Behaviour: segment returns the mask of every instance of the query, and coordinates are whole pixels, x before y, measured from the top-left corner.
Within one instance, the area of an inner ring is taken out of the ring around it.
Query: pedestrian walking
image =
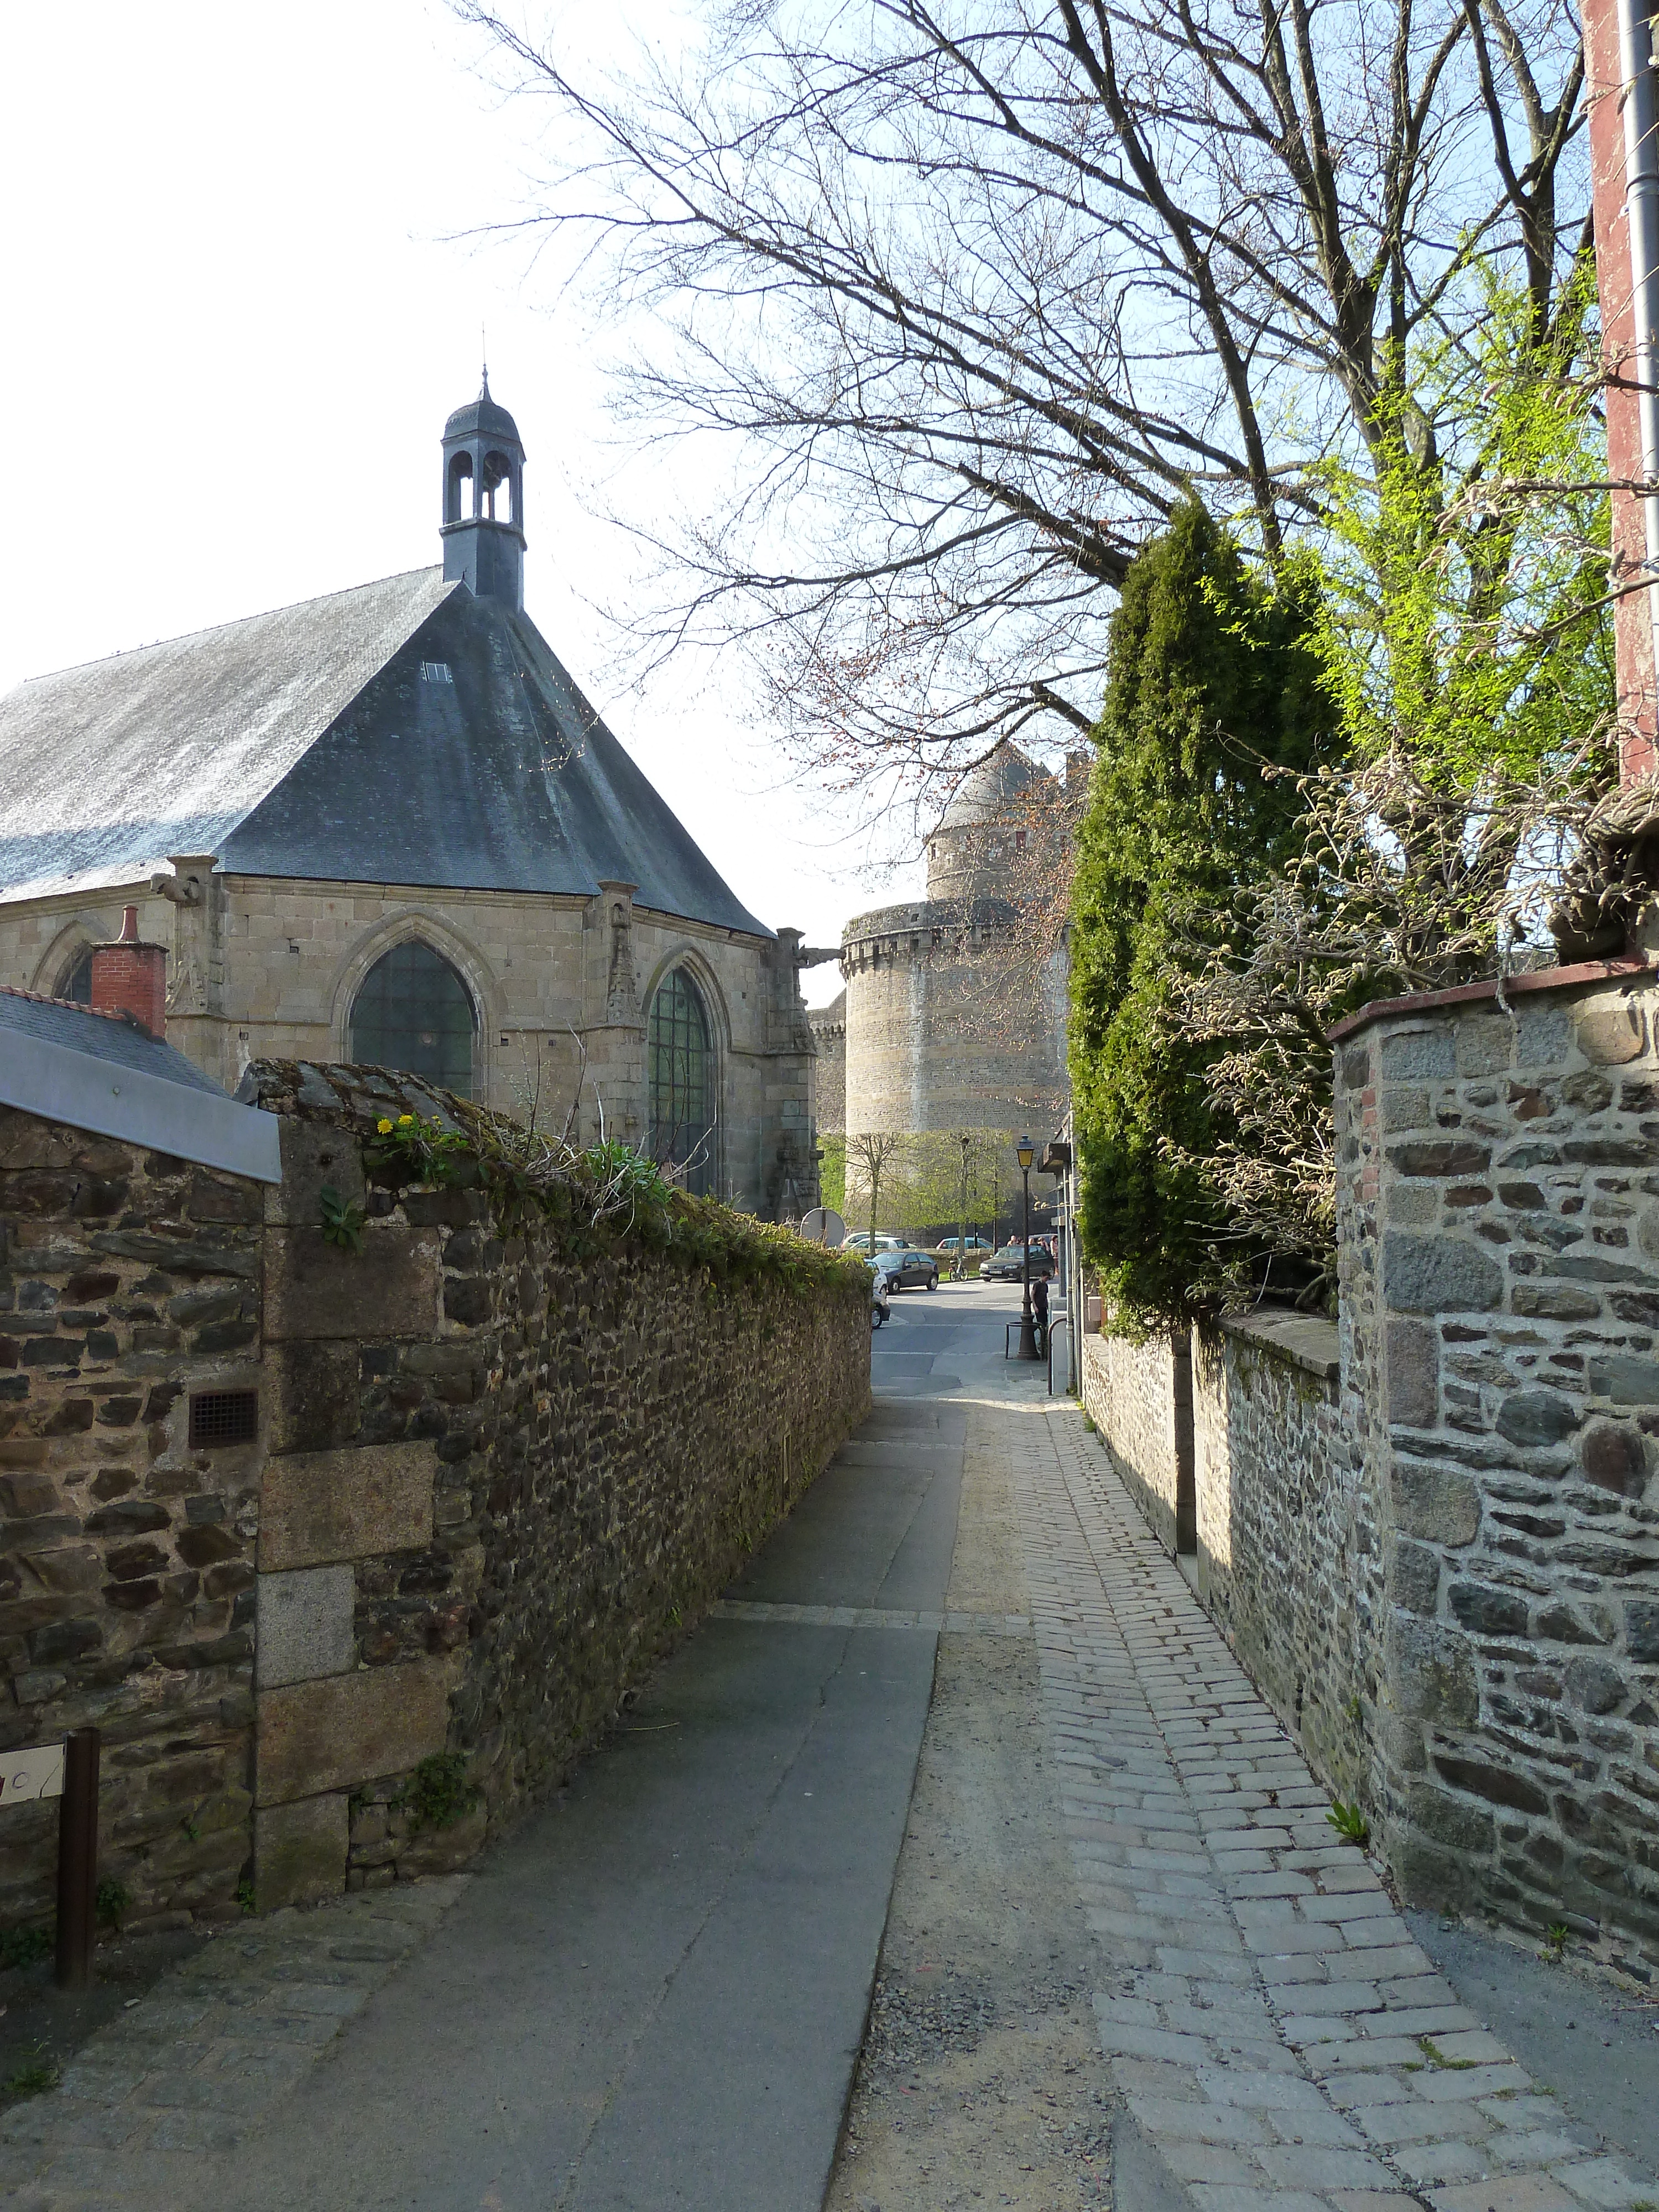
[[[1039,1350],[1046,1354],[1048,1328],[1048,1308],[1049,1289],[1048,1279],[1044,1276],[1037,1279],[1030,1286],[1034,1314],[1037,1327]]]

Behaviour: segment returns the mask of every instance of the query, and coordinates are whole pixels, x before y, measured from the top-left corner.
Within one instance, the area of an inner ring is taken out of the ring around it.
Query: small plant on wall
[[[441,1186],[453,1181],[470,1148],[465,1136],[435,1120],[405,1112],[395,1117],[381,1117],[376,1121],[374,1136],[364,1146],[364,1165],[382,1181],[392,1183],[415,1182]]]
[[[345,1200],[333,1185],[323,1185],[319,1194],[323,1241],[355,1253],[361,1250],[365,1217],[362,1207],[356,1201]]]

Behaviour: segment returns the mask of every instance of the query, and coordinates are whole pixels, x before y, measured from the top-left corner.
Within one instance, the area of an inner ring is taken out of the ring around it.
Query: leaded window
[[[454,969],[426,943],[411,938],[392,947],[370,969],[357,993],[351,1013],[351,1052],[354,1061],[405,1072],[465,1096],[472,1091],[475,1018],[471,994]]]
[[[675,1170],[684,1188],[703,1195],[714,1186],[714,1070],[707,1018],[696,987],[684,969],[674,969],[664,981],[652,1000],[647,1035],[651,1154],[662,1166]]]
[[[65,972],[56,994],[58,999],[90,1006],[92,993],[92,949],[89,945],[81,952]]]

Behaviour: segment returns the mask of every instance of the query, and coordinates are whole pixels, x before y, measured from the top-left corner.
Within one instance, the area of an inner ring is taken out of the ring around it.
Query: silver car
[[[890,1316],[890,1304],[887,1273],[874,1262],[867,1262],[871,1271],[871,1326],[872,1332],[881,1328]]]

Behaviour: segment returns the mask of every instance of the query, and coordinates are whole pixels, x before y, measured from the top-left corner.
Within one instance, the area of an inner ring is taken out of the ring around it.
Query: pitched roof
[[[754,934],[772,935],[738,901],[584,697],[529,619],[430,568],[27,684],[0,702],[0,901],[135,880],[181,853],[216,854],[225,872],[380,884],[593,895],[601,881],[633,881],[640,906]]]
[[[426,568],[25,682],[0,701],[0,901],[130,883],[179,854],[214,854],[449,591],[437,568]]]
[[[221,1098],[230,1095],[173,1048],[152,1036],[124,1014],[96,1011],[79,1002],[50,998],[0,984],[0,1029],[13,1036],[32,1036],[105,1061]]]
[[[0,1104],[269,1182],[281,1180],[279,1129],[276,1116],[241,1105],[167,1043],[153,1037],[128,1018],[0,986]]]

